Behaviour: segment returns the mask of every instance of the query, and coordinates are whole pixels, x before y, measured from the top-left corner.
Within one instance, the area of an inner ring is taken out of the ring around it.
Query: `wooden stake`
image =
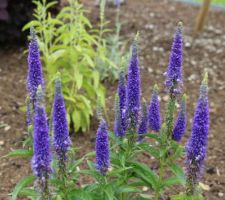
[[[212,0],[204,0],[204,1],[200,9],[196,22],[194,31],[197,33],[201,32],[202,31],[208,15],[210,5],[211,1]]]

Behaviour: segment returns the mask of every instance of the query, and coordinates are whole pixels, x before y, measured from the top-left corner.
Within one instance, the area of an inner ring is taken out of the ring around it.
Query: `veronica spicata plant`
[[[126,109],[127,115],[127,129],[129,130],[136,131],[138,123],[139,114],[140,110],[140,97],[141,93],[140,84],[140,71],[138,53],[137,42],[136,39],[133,43],[131,50],[131,56],[128,68],[128,72],[127,89]]]
[[[53,134],[54,132],[53,139],[53,143],[54,149],[56,153],[57,159],[58,160],[59,174],[62,179],[66,176],[66,166],[67,154],[69,149],[71,145],[71,141],[70,140],[68,123],[66,117],[66,110],[62,93],[62,88],[60,74],[58,73],[55,80],[55,91],[53,107],[53,117],[52,115],[53,121]]]
[[[43,93],[40,85],[37,91],[34,122],[34,153],[32,161],[32,165],[35,176],[29,176],[19,182],[12,194],[14,200],[17,195],[23,195],[35,199],[56,199],[115,200],[144,200],[148,199],[155,200],[166,198],[169,187],[172,200],[199,200],[203,198],[198,188],[198,184],[203,172],[208,140],[209,117],[208,98],[208,79],[206,74],[200,88],[200,94],[192,123],[192,131],[185,148],[181,145],[180,141],[185,132],[187,123],[186,106],[186,95],[180,101],[180,96],[182,92],[182,57],[183,53],[181,24],[179,24],[174,37],[166,79],[166,87],[169,98],[163,117],[161,119],[159,103],[160,89],[155,86],[148,107],[145,102],[141,105],[140,72],[137,41],[133,42],[127,77],[127,82],[123,72],[120,76],[115,101],[115,113],[114,132],[110,131],[102,113],[99,114],[99,124],[96,135],[95,150],[75,159],[74,149],[70,141],[68,131],[68,125],[66,121],[66,110],[63,102],[62,89],[63,82],[61,82],[58,74],[55,79],[55,92],[52,117],[53,125],[53,149],[50,150],[50,143],[48,125],[43,103]],[[180,185],[185,192],[175,195],[175,185]],[[151,165],[141,162],[141,157],[153,160]],[[179,164],[181,160],[185,160],[185,173]],[[89,178],[87,182],[79,178],[84,176]],[[174,113],[179,113],[175,122]],[[180,104],[177,111],[175,104]],[[52,157],[52,150],[57,155]],[[36,185],[32,186],[35,181]]]
[[[140,142],[142,141],[144,137],[143,135],[148,133],[148,110],[147,105],[145,101],[145,99],[143,103],[142,102],[142,107],[141,118],[140,123],[138,128],[138,132],[139,136],[138,137],[138,141]]]
[[[172,139],[178,142],[181,140],[185,132],[187,124],[187,120],[186,107],[186,95],[183,95],[180,109],[175,125],[173,130]]]
[[[37,178],[37,184],[38,190],[40,190],[41,195],[41,199],[50,199],[50,195],[49,191],[48,182],[52,171],[51,166],[52,155],[50,149],[50,143],[49,130],[47,122],[47,117],[45,112],[44,103],[44,95],[40,84],[37,89],[36,97],[36,101],[34,119],[34,152],[32,160],[32,166],[34,174]]]
[[[120,72],[120,73],[118,89],[117,88],[117,93],[115,103],[115,116],[114,131],[117,136],[122,137],[125,135],[127,123],[126,124],[127,119],[126,112],[126,79],[123,71]]]
[[[153,89],[153,91],[149,105],[148,118],[149,122],[149,126],[150,130],[157,132],[159,132],[161,125],[160,108],[160,106],[158,94],[158,87],[156,84]]]
[[[104,176],[107,172],[110,165],[109,150],[109,141],[107,124],[106,124],[105,120],[102,119],[99,125],[99,126],[96,137],[96,169]]]
[[[200,89],[200,94],[197,105],[195,110],[195,114],[193,120],[191,137],[189,139],[186,146],[186,161],[185,166],[186,164],[187,186],[187,194],[190,195],[194,195],[197,193],[198,183],[200,178],[203,174],[204,168],[204,162],[206,155],[208,139],[209,121],[208,95],[208,79],[207,74],[206,74],[202,82]]]
[[[30,33],[30,39],[28,57],[28,67],[27,84],[27,88],[30,101],[34,104],[36,96],[37,89],[40,84],[44,89],[44,83],[42,70],[42,66],[41,62],[40,57],[39,47],[36,34],[34,29],[31,26]]]

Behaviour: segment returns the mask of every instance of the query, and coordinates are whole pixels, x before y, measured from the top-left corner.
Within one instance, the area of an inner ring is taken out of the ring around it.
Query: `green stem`
[[[172,94],[170,94],[170,101],[169,99],[166,115],[166,128],[167,126],[166,131],[167,137],[170,139],[172,135],[173,127],[174,115],[173,117],[175,109],[176,97]]]
[[[107,185],[107,180],[106,176],[102,176],[100,180],[100,184],[102,185],[102,188],[106,187],[104,186]],[[107,196],[105,192],[103,192],[103,195],[104,199],[107,199]]]
[[[122,200],[126,200],[127,199],[126,196],[127,198],[126,193],[122,193]]]
[[[154,200],[158,200],[159,198],[159,192],[157,190],[154,197]]]
[[[160,149],[166,149],[166,151],[162,156],[160,159],[159,168],[159,181],[160,187],[156,190],[154,199],[157,200],[159,199],[160,195],[161,186],[163,182],[164,178],[164,168],[165,164],[169,158],[168,155],[170,148],[171,150],[170,144],[171,146],[171,138],[173,130],[174,114],[175,109],[176,97],[174,94],[170,93],[170,97],[167,108],[166,115],[166,122],[165,133],[163,130],[162,135],[162,141],[160,145]]]
[[[41,196],[40,200],[50,200],[51,199],[48,185],[48,179],[47,174],[43,177],[45,177],[44,180],[40,180],[40,182],[43,182],[40,184],[44,184],[42,186]]]
[[[160,164],[159,168],[160,166],[159,173],[159,178],[160,188],[162,183],[163,183],[164,175],[164,169],[165,157],[164,157],[160,159]],[[159,199],[160,195],[160,189],[159,187],[155,193],[155,195],[154,199],[157,200]]]
[[[62,182],[61,189],[62,192],[63,190],[63,196],[64,198],[62,199],[67,199],[67,192],[66,190],[67,186],[66,181],[67,183],[66,179],[67,180],[66,163],[65,160],[59,160],[58,163],[59,170],[58,172],[58,176],[59,180],[63,181]]]

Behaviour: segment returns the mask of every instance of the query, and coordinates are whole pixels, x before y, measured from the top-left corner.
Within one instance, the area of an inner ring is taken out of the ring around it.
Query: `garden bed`
[[[149,99],[152,88],[156,81],[159,85],[162,105],[160,105],[163,110],[165,101],[167,97],[163,91],[164,73],[166,69],[173,34],[177,21],[182,20],[184,24],[185,47],[184,52],[184,89],[187,93],[188,97],[187,101],[188,105],[188,116],[191,118],[198,95],[200,82],[204,70],[209,71],[209,90],[210,114],[210,124],[208,156],[206,162],[204,179],[201,181],[208,186],[204,191],[205,199],[210,200],[225,199],[225,172],[224,168],[225,162],[224,150],[225,140],[225,134],[223,134],[225,127],[224,107],[225,91],[225,73],[224,69],[225,65],[225,29],[224,25],[225,11],[211,11],[209,18],[208,25],[203,33],[197,36],[193,36],[192,31],[198,10],[198,8],[190,5],[164,0],[160,1],[156,0],[142,0],[136,1],[132,0],[122,7],[122,20],[124,24],[122,28],[122,35],[129,39],[133,38],[137,31],[140,31],[140,58],[142,77],[142,92],[145,99]],[[21,148],[21,143],[25,135],[25,113],[21,112],[19,108],[24,104],[26,93],[25,85],[27,68],[26,57],[23,53],[24,47],[9,47],[6,49],[0,49],[0,56],[1,60],[0,67],[0,119],[1,125],[0,132],[0,158],[12,149]],[[32,173],[30,167],[30,161],[26,159],[7,159],[3,158],[0,163],[0,199],[10,199],[8,194],[12,189],[20,178],[28,174]],[[98,124],[93,122],[89,131],[81,135],[73,134],[72,139],[74,144],[80,148],[78,156],[94,149],[95,134]],[[113,112],[109,112],[113,109],[114,94],[118,85],[107,83],[107,106],[111,128],[113,123]],[[94,1],[85,0],[84,4],[91,9],[92,22],[96,22],[98,18],[98,11],[94,4]],[[113,20],[115,12],[114,8],[106,8],[107,19]],[[190,120],[183,142],[185,142],[190,133]],[[143,158],[144,161],[152,165],[152,161],[148,158]]]

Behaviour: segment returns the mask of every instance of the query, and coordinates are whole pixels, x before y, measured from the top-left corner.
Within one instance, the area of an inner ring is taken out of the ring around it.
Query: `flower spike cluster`
[[[106,175],[107,172],[110,165],[110,163],[109,140],[107,124],[105,121],[105,120],[102,119],[100,122],[97,132],[96,139],[96,168],[103,176]]]
[[[123,133],[124,136],[127,127],[126,110],[126,80],[125,75],[123,71],[121,71],[120,74],[119,81],[118,92],[119,100],[118,98],[119,104],[119,109],[121,121],[121,125]]]
[[[192,132],[186,146],[186,167],[187,183],[187,187],[188,193],[192,193],[191,194],[195,193],[195,188],[202,174],[203,174],[204,162],[206,155],[208,139],[209,121],[208,95],[208,78],[206,73],[205,75],[200,88],[200,94],[197,105],[195,110],[195,114],[193,120],[192,128]]]
[[[60,161],[65,161],[67,158],[66,154],[70,147],[71,143],[69,135],[68,123],[66,117],[66,112],[65,105],[63,97],[62,90],[60,74],[58,73],[55,80],[55,91],[53,107],[53,130],[54,134],[53,139],[53,145],[56,152],[57,156]]]
[[[186,95],[183,95],[182,102],[181,101],[181,106],[176,122],[173,130],[172,139],[178,142],[180,141],[184,134],[186,129],[187,123],[186,105]]]
[[[38,86],[41,85],[43,90],[44,86],[44,83],[42,69],[42,65],[40,59],[40,55],[39,48],[37,40],[34,29],[32,27],[30,30],[30,37],[31,35],[29,47],[28,62],[28,66],[27,85],[27,89],[32,103],[33,102],[35,101],[35,97],[37,90]]]
[[[37,92],[36,97],[37,95],[36,102],[34,120],[34,152],[32,160],[32,165],[33,171],[35,175],[36,176],[40,178],[48,178],[51,172],[51,164],[52,156],[50,150],[50,142],[49,131],[48,127],[46,114],[44,106],[44,97],[43,92],[41,86],[38,86]]]
[[[143,134],[146,134],[148,131],[148,111],[146,102],[144,101],[142,105],[142,111],[141,120],[139,125],[138,132],[139,136],[138,137],[138,141],[140,142],[142,141],[144,137],[143,138]]]
[[[161,125],[160,108],[160,106],[158,94],[158,87],[156,84],[153,89],[153,91],[150,101],[148,113],[149,128],[154,131],[159,132]]]
[[[133,43],[132,48],[132,52],[130,61],[128,69],[128,74],[127,93],[127,115],[128,125],[128,129],[131,129],[136,130],[138,122],[139,113],[140,105],[140,96],[141,92],[140,85],[140,75],[139,62],[138,55],[137,42],[136,39]]]
[[[171,51],[168,68],[167,69],[166,76],[166,80],[165,84],[168,91],[171,93],[175,94],[180,92],[180,86],[182,83],[182,72],[183,54],[183,43],[182,28],[182,24],[183,23],[179,22],[174,38],[172,46]]]

